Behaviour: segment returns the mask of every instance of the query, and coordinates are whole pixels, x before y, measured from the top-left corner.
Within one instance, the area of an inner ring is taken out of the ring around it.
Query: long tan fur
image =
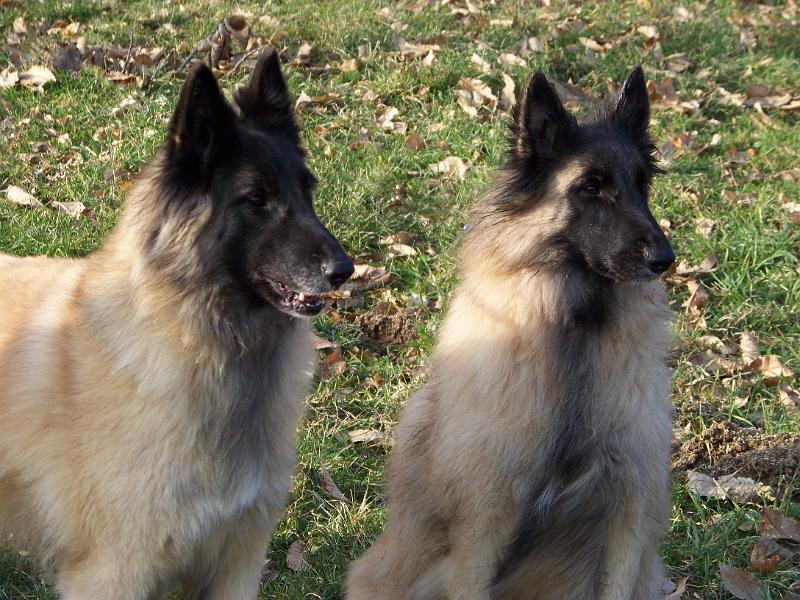
[[[307,327],[300,321],[288,331],[273,332],[282,339],[279,349],[268,343],[249,348],[250,339],[238,339],[214,311],[214,288],[191,294],[171,284],[141,256],[143,237],[158,214],[152,208],[153,187],[146,176],[134,190],[116,230],[99,251],[82,260],[0,257],[0,281],[15,294],[0,294],[0,455],[0,531],[15,535],[15,546],[33,551],[58,570],[61,596],[66,600],[105,598],[146,599],[150,590],[174,584],[176,575],[194,583],[197,595],[208,586],[203,598],[235,599],[255,597],[266,542],[283,506],[294,461],[294,430],[312,371],[313,352]],[[266,353],[248,366],[251,377],[263,381],[267,364],[271,371],[262,395],[270,407],[259,427],[267,431],[268,448],[220,445],[220,436],[236,437],[238,390],[243,355],[254,350]],[[198,248],[176,246],[162,251],[183,258],[173,266],[189,275],[202,269]],[[189,244],[208,217],[200,214],[187,229],[164,238]],[[231,456],[218,456],[219,447],[232,447]],[[252,321],[253,332],[266,324]]]
[[[606,330],[588,337],[581,356],[561,355],[556,341],[562,331],[565,308],[582,301],[585,285],[569,273],[524,267],[526,257],[545,254],[547,237],[568,225],[563,191],[583,166],[580,156],[555,168],[540,202],[525,213],[510,215],[496,210],[499,197],[508,192],[510,174],[506,172],[480,204],[461,253],[461,281],[455,291],[430,362],[430,382],[409,400],[399,425],[388,477],[388,524],[374,546],[352,566],[344,588],[347,600],[655,600],[664,578],[656,549],[669,509],[670,375],[665,363],[670,314],[661,282],[617,285],[608,304],[613,307]],[[565,510],[573,516],[555,527],[508,576],[497,582],[498,567],[504,560],[532,480],[559,467],[550,461],[550,449],[564,432],[561,415],[564,386],[584,371],[591,372],[587,431],[598,440],[609,439],[619,455],[588,470],[567,489],[563,497],[579,499]],[[600,516],[582,524],[581,516],[597,512]]]

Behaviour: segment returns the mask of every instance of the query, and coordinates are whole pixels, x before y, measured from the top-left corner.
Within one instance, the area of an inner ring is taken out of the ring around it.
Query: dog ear
[[[190,71],[181,91],[179,100],[170,124],[167,150],[171,157],[186,159],[204,168],[211,164],[216,150],[233,129],[234,114],[222,94],[211,70],[205,64],[197,63]]]
[[[298,130],[294,117],[291,96],[281,70],[279,57],[273,48],[271,49],[258,60],[248,85],[241,88],[235,93],[235,103],[241,112],[243,117],[252,120],[260,127],[267,131],[286,134],[299,143]]]
[[[641,66],[637,65],[629,73],[619,93],[618,99],[613,113],[612,120],[615,126],[628,133],[635,139],[640,139],[646,136],[649,123],[650,108],[646,80]]]
[[[562,148],[569,135],[576,126],[575,118],[567,111],[553,88],[542,73],[537,72],[530,79],[516,108],[514,129],[516,133],[514,153],[518,158],[529,159],[538,159],[555,154]]]

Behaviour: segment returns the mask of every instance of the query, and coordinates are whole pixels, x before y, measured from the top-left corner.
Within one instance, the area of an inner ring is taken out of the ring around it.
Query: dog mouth
[[[294,289],[282,281],[265,278],[259,287],[265,292],[272,304],[281,310],[289,314],[308,317],[317,315],[322,311],[328,298],[328,293],[320,293],[312,294]]]

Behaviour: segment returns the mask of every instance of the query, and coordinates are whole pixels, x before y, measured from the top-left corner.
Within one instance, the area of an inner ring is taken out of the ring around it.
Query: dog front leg
[[[268,520],[264,519],[260,511],[253,510],[246,516],[242,518],[226,532],[226,539],[218,557],[216,567],[206,590],[197,597],[203,600],[251,600],[257,597],[260,585],[260,575],[264,562],[266,550],[278,515]]]

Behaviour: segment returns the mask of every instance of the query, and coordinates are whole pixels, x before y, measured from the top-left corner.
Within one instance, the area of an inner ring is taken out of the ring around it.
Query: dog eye
[[[267,201],[266,194],[259,192],[255,192],[243,196],[242,200],[255,207],[262,208],[266,206]]]
[[[580,190],[585,194],[591,196],[598,196],[600,193],[600,188],[598,184],[593,182],[591,182],[584,185]]]

